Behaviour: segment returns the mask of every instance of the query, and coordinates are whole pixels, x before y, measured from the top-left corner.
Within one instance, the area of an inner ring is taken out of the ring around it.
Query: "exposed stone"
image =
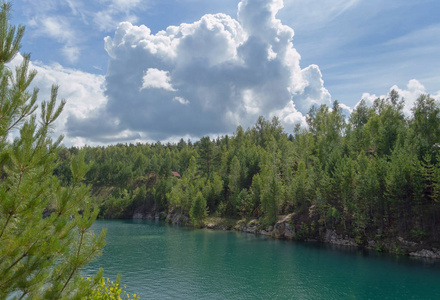
[[[292,221],[293,214],[291,214],[286,216],[275,224],[272,234],[275,238],[280,238],[293,239],[295,232],[294,228],[292,228],[291,223],[291,219]]]
[[[258,220],[256,219],[252,219],[248,224],[248,226],[253,226],[251,227],[259,226],[260,224]]]
[[[338,235],[335,230],[333,230],[327,229],[323,239],[325,243],[326,242],[336,245],[353,246],[358,246],[354,239],[350,238],[347,236],[343,237],[342,235]]]
[[[134,213],[133,218],[133,219],[138,220],[144,219],[144,215],[141,213]]]
[[[207,223],[209,224],[205,224],[205,228],[210,229],[216,229],[216,225],[212,223]]]
[[[372,249],[376,248],[377,244],[377,242],[373,240],[370,240],[366,243],[368,243],[368,247],[370,248],[374,248]]]
[[[160,214],[158,213],[153,213],[147,212],[149,213],[143,212],[145,213],[139,212],[135,212],[133,215],[132,219],[139,220],[156,220],[160,218]]]
[[[166,221],[169,223],[177,225],[188,225],[189,223],[189,217],[186,216],[181,214],[168,214]]]
[[[261,230],[260,233],[261,235],[270,236],[272,235],[272,232],[271,231]]]
[[[239,221],[234,228],[235,230],[244,232],[248,233],[257,234],[262,234],[260,230],[259,229],[260,224],[259,224],[258,220],[254,219],[253,219],[247,223]]]
[[[409,241],[404,240],[402,237],[399,237],[397,238],[400,243],[402,246],[413,247],[418,245],[417,243]]]
[[[440,252],[439,250],[434,248],[435,249],[431,250],[423,249],[418,251],[412,252],[409,253],[410,256],[420,257],[436,259],[440,259]]]
[[[255,227],[248,227],[244,229],[246,230],[245,231],[249,233],[257,233],[257,228]]]

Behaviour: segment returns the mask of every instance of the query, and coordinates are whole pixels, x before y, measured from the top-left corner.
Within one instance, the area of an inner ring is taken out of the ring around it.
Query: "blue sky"
[[[12,23],[27,25],[22,51],[29,53],[39,74],[34,84],[41,88],[41,98],[46,97],[51,83],[60,84],[60,96],[67,99],[68,104],[56,132],[64,134],[66,145],[101,144],[143,141],[168,140],[232,133],[237,125],[251,126],[260,114],[268,118],[278,115],[287,131],[291,131],[295,123],[304,123],[304,117],[311,105],[328,104],[337,99],[349,109],[354,107],[361,98],[371,101],[395,88],[407,99],[407,113],[418,94],[428,93],[440,99],[440,0],[401,1],[393,0],[242,0],[90,0],[15,0],[13,4]]]

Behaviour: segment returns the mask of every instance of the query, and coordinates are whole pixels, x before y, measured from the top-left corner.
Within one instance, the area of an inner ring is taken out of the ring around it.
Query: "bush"
[[[140,297],[135,294],[132,295],[133,298],[131,298],[129,293],[122,289],[120,285],[120,276],[119,274],[115,282],[113,282],[108,279],[101,278],[96,286],[93,290],[90,296],[87,297],[83,300],[113,300],[134,299],[140,299]],[[87,281],[92,282],[91,278],[88,278]],[[123,287],[126,288],[126,286]]]

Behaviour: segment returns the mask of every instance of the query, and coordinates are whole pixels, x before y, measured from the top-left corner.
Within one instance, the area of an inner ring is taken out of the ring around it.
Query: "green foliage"
[[[196,195],[195,199],[194,200],[191,205],[190,213],[190,217],[192,222],[195,227],[201,227],[205,218],[206,218],[207,214],[206,201],[201,192],[199,191]]]
[[[309,203],[310,199],[310,190],[311,186],[309,182],[309,178],[305,162],[301,160],[298,165],[297,171],[293,179],[291,186],[291,192],[293,196],[294,204],[298,207],[298,211],[302,209]]]
[[[217,165],[218,161],[218,155],[217,148],[214,142],[212,142],[208,136],[201,138],[200,142],[198,145],[199,161],[198,165],[199,165],[202,172],[204,174],[209,178]]]
[[[427,236],[427,232],[420,228],[413,228],[415,229],[411,229],[411,234],[413,239],[417,241],[424,240]]]
[[[211,176],[212,180],[207,180],[205,184],[202,188],[202,192],[204,196],[208,203],[207,202],[208,208],[213,212],[222,199],[223,185],[223,181],[220,176],[216,173],[215,173]]]
[[[220,202],[218,206],[217,213],[218,216],[222,217],[226,217],[227,207],[227,206],[226,202]]]
[[[133,195],[133,191],[125,189],[121,189],[123,190],[118,190],[108,197],[104,204],[101,208],[101,215],[105,218],[122,219],[130,217],[129,212],[130,208],[137,197],[137,195]]]
[[[120,281],[120,276],[118,276],[115,283],[109,279],[105,280],[104,278],[100,278],[99,282],[93,289],[92,294],[82,299],[84,300],[109,300],[140,299],[140,297],[135,294],[131,295],[124,290],[121,286]],[[92,278],[87,278],[87,282],[92,282]]]
[[[421,95],[417,100],[412,110],[414,117],[410,125],[413,132],[413,140],[418,153],[418,158],[422,159],[425,154],[439,153],[439,149],[434,144],[439,143],[440,129],[440,104],[428,95]],[[433,162],[436,157],[432,156]]]
[[[234,211],[234,213],[240,209],[240,204],[238,198],[238,196],[241,190],[241,182],[240,184],[241,178],[241,167],[240,162],[237,157],[238,156],[234,156],[231,162],[231,164],[229,174],[229,187],[228,185],[230,196],[230,201],[232,204]]]
[[[376,246],[376,251],[379,252],[384,252],[385,250],[385,246],[381,243],[377,243]]]
[[[81,183],[88,171],[88,167],[84,162],[84,152],[69,157],[70,169],[69,175],[61,176],[64,182],[70,182],[70,186],[62,186],[59,180],[53,176],[61,148],[62,136],[54,142],[50,136],[55,121],[60,114],[65,104],[64,100],[57,105],[57,86],[52,87],[50,100],[41,103],[40,121],[35,114],[38,89],[31,92],[27,90],[36,73],[28,70],[30,60],[28,55],[24,55],[24,60],[16,69],[14,74],[5,66],[20,50],[20,41],[24,31],[23,27],[16,29],[8,24],[9,5],[2,3],[0,17],[0,164],[2,175],[0,183],[0,299],[7,299],[12,297],[32,299],[75,299],[87,296],[90,287],[80,281],[80,270],[97,256],[104,245],[105,230],[97,237],[90,229],[98,213],[97,205],[89,195],[90,188]],[[13,143],[7,140],[10,134],[15,136]],[[99,280],[101,271],[92,280]]]
[[[266,226],[275,223],[277,220],[281,194],[281,183],[278,178],[276,173],[269,172],[266,178],[266,183],[263,188],[261,195],[261,204],[262,210],[264,214],[263,222]]]
[[[303,222],[302,221],[294,236],[296,240],[304,240],[309,237],[309,228],[307,224]]]
[[[194,143],[182,141],[176,144],[134,144],[68,150],[73,157],[76,152],[85,151],[85,159],[91,166],[86,178],[97,190],[102,186],[112,187],[113,192],[110,197],[104,197],[103,209],[113,208],[104,214],[110,218],[131,218],[134,211],[141,206],[156,212],[165,211],[189,216],[199,193],[203,196],[207,210],[218,216],[234,218],[259,218],[265,226],[274,224],[281,215],[296,213],[295,226],[301,221],[308,226],[310,234],[319,234],[330,228],[364,242],[366,237],[374,238],[375,233],[380,231],[384,237],[415,236],[410,231],[416,227],[425,232],[420,238],[427,240],[440,240],[440,104],[428,95],[423,95],[416,101],[410,117],[403,114],[403,101],[394,90],[387,97],[376,99],[370,108],[363,100],[346,120],[338,101],[331,108],[325,105],[312,108],[306,118],[308,128],[296,126],[293,135],[284,132],[277,117],[269,121],[260,116],[253,127],[246,129],[238,126],[233,136],[218,137],[214,140],[207,136]],[[64,150],[58,157],[60,164],[55,173],[65,184],[73,180],[66,167],[70,155]],[[170,171],[178,171],[182,178],[174,177]],[[136,192],[139,187],[145,187],[147,192]]]

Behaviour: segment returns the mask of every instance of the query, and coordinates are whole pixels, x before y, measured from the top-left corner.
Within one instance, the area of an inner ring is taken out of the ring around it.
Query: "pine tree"
[[[207,214],[206,201],[201,192],[199,191],[196,196],[192,203],[190,211],[190,214],[191,220],[196,227],[201,227],[203,224],[203,220],[206,218]]]
[[[292,192],[297,210],[300,211],[304,209],[308,203],[309,199],[309,192],[310,188],[308,175],[305,162],[301,160],[298,165],[298,169],[295,175],[292,186]]]
[[[0,165],[1,169],[0,192],[0,298],[55,299],[75,299],[86,296],[91,291],[90,283],[97,283],[101,276],[101,272],[90,282],[81,279],[79,270],[96,257],[104,245],[104,230],[98,238],[90,231],[90,227],[96,218],[98,210],[89,197],[89,188],[81,183],[88,169],[81,154],[73,158],[71,166],[72,173],[71,186],[63,187],[53,175],[62,137],[53,142],[50,136],[52,128],[64,105],[64,100],[57,106],[57,87],[53,87],[50,100],[41,104],[40,122],[35,115],[38,90],[28,91],[28,87],[36,75],[36,71],[29,71],[30,56],[25,54],[22,64],[16,68],[15,75],[6,65],[19,51],[24,28],[10,26],[8,21],[10,4],[2,3],[0,13]],[[7,141],[10,135],[17,136],[13,142]]]
[[[198,163],[203,174],[210,178],[211,175],[214,169],[214,167],[217,163],[219,157],[218,156],[216,146],[214,142],[212,142],[208,136],[206,136],[201,138],[198,151],[199,151],[199,161]]]
[[[270,225],[276,222],[278,218],[278,213],[279,207],[282,202],[283,189],[281,181],[278,174],[277,164],[276,145],[272,139],[271,145],[273,150],[271,154],[267,153],[266,157],[262,159],[264,162],[260,173],[261,179],[263,183],[260,194],[262,211],[264,214],[263,221],[266,225]]]
[[[230,170],[229,175],[229,183],[230,201],[233,206],[233,208],[234,212],[238,210],[239,210],[240,204],[237,200],[237,197],[241,190],[241,186],[240,182],[241,176],[241,167],[240,162],[237,157],[238,156],[234,156],[231,162]]]

